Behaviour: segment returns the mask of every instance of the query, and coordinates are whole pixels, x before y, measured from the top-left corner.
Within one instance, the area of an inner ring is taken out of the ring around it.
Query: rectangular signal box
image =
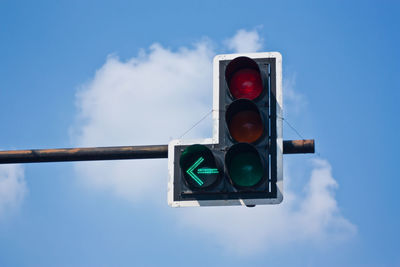
[[[283,181],[282,158],[283,149],[282,130],[282,58],[279,52],[265,52],[263,53],[229,54],[215,56],[213,64],[213,138],[189,140],[181,139],[174,140],[169,143],[168,160],[169,172],[168,195],[168,204],[173,207],[188,206],[216,206],[239,205],[252,206],[262,204],[279,204],[283,198]]]

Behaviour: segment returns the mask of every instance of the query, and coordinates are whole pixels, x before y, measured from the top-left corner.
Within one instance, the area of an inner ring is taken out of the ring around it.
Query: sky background
[[[0,149],[10,149],[157,144],[165,144],[183,134],[212,109],[212,59],[218,53],[278,51],[283,55],[284,118],[305,138],[316,139],[316,155],[284,155],[284,202],[276,206],[193,208],[170,208],[167,204],[167,159],[69,163],[49,163],[0,166],[0,266],[329,266],[400,266],[399,241],[400,235],[398,153],[400,81],[400,65],[399,4],[395,1],[144,1],[0,1]],[[183,137],[188,138],[211,138],[211,120],[209,116]],[[299,135],[284,122],[284,139],[300,139]]]

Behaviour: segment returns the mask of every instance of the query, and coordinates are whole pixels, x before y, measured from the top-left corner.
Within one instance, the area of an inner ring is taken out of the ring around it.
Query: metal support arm
[[[101,160],[143,159],[162,158],[168,158],[168,145],[152,145],[148,146],[129,146],[107,147],[75,148],[47,149],[20,150],[0,151],[0,164],[23,163],[48,162],[86,161]],[[285,140],[283,143],[283,154],[308,153],[314,153],[314,140]]]

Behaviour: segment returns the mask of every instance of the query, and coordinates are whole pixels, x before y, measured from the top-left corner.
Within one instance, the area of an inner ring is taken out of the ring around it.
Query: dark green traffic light
[[[227,153],[225,158],[226,166],[229,176],[234,186],[240,189],[252,188],[256,186],[263,180],[264,176],[264,166],[261,155],[258,152],[252,145],[245,143],[239,143],[232,146]]]

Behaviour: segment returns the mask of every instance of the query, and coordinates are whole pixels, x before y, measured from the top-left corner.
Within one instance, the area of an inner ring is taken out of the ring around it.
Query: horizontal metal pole
[[[300,154],[315,153],[315,143],[314,139],[310,139],[306,140],[289,140],[283,141],[283,154]]]
[[[83,161],[106,160],[137,159],[166,158],[168,157],[168,145],[152,145],[150,146],[129,146],[107,147],[74,148],[50,149],[21,150],[7,151],[0,151],[0,164],[7,163],[22,163],[45,162]]]
[[[74,148],[48,149],[20,150],[0,151],[0,164],[21,163],[48,162],[86,161],[103,160],[139,159],[168,158],[168,145],[151,145],[149,146],[129,146],[107,147]],[[314,153],[314,140],[288,140],[283,142],[283,154],[306,153]]]

